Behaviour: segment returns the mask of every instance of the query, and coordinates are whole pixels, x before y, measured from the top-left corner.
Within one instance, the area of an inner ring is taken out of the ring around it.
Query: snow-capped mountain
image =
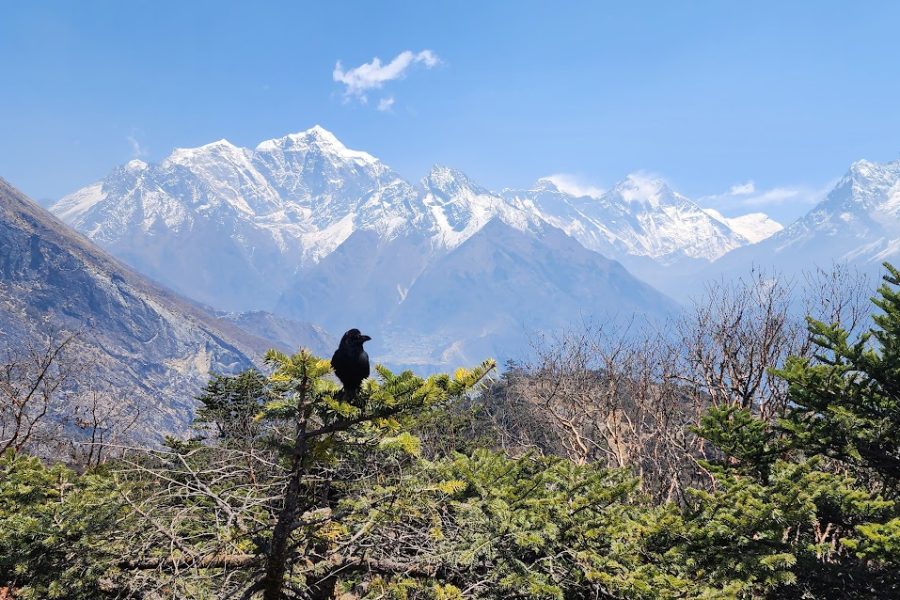
[[[222,140],[196,148],[178,149],[157,165],[135,160],[114,170],[108,177],[58,201],[51,210],[64,221],[148,275],[209,305],[228,310],[270,309],[300,270],[311,268],[358,231],[373,231],[379,239],[418,236],[426,256],[455,248],[495,217],[520,230],[534,230],[540,222],[559,227],[587,248],[627,263],[635,256],[668,266],[682,259],[709,261],[748,241],[726,223],[711,216],[660,180],[631,176],[601,198],[570,196],[543,179],[534,190],[491,193],[452,168],[436,167],[414,187],[369,153],[348,149],[331,133],[319,127],[260,143],[252,151]]]
[[[375,227],[385,234],[416,221],[406,202],[413,188],[368,154],[347,149],[325,130],[317,126],[305,132],[261,143],[255,150],[239,148],[223,140],[192,149],[178,149],[156,166],[135,160],[113,171],[107,178],[62,199],[51,209],[57,216],[139,270],[160,281],[203,302],[228,310],[270,308],[298,269],[330,253],[358,227]]]
[[[747,269],[751,265],[774,268],[788,276],[819,267],[828,268],[833,262],[846,262],[856,266],[865,272],[880,273],[882,261],[900,261],[900,161],[881,164],[861,160],[852,164],[849,170],[826,197],[803,217],[761,242],[729,253],[703,273],[704,277]]]
[[[635,257],[650,258],[663,265],[670,265],[686,258],[711,261],[733,249],[746,244],[747,240],[724,222],[708,214],[694,202],[672,190],[662,179],[631,174],[611,190],[598,197],[586,196],[576,197],[561,191],[550,179],[540,179],[535,189],[522,191],[506,190],[504,196],[517,205],[566,232],[588,248],[619,260]]]
[[[671,189],[666,182],[658,178],[637,174],[629,176],[608,191],[598,196],[574,196],[560,190],[550,179],[542,179],[530,190],[505,190],[503,194],[508,201],[548,223],[560,228],[587,248],[619,261],[632,273],[669,295],[682,287],[685,278],[707,267],[710,263],[731,250],[749,244],[749,240],[728,223],[712,216],[694,202]]]
[[[51,209],[56,215],[141,272],[219,310],[241,311],[277,308],[278,313],[323,325],[328,331],[339,332],[353,320],[389,331],[421,325],[421,310],[407,310],[406,305],[435,303],[438,285],[423,285],[423,278],[477,236],[493,231],[511,239],[520,234],[542,246],[539,251],[524,243],[512,245],[546,257],[516,256],[525,270],[510,281],[531,284],[530,289],[509,285],[486,306],[501,312],[508,299],[516,306],[519,332],[533,314],[504,292],[533,293],[537,281],[550,281],[550,256],[569,261],[575,251],[560,240],[568,239],[584,252],[603,254],[652,280],[676,272],[686,264],[705,263],[748,241],[725,222],[715,218],[659,180],[633,175],[599,198],[566,194],[544,179],[532,190],[492,193],[456,170],[438,166],[413,186],[372,155],[345,147],[333,134],[317,126],[309,130],[260,143],[250,150],[222,140],[196,148],[178,149],[157,165],[135,160],[114,170],[108,177],[60,200]],[[557,293],[575,298],[600,298],[573,289],[605,280],[598,273],[617,273],[615,304],[657,314],[670,305],[662,296],[654,295],[624,270],[620,273],[583,256],[576,261],[584,269],[597,269],[596,279],[558,264],[558,270],[571,276],[556,283]],[[479,270],[474,265],[466,286],[492,289],[499,272]],[[557,309],[561,318],[588,317],[602,302],[580,308],[581,315],[572,315],[572,306]],[[504,337],[494,328],[484,326],[479,335]],[[484,252],[503,253],[499,246],[481,244]],[[481,259],[496,264],[496,255]],[[636,305],[629,294],[642,298]]]
[[[430,213],[440,245],[446,248],[453,248],[461,244],[479,230],[492,219],[496,218],[520,230],[532,229],[541,222],[541,218],[507,202],[500,196],[489,191],[470,180],[465,174],[457,170],[442,166],[435,166],[427,176],[420,181],[419,190],[421,201]]]
[[[714,209],[708,208],[703,210],[718,221],[724,223],[751,243],[757,243],[770,237],[784,228],[783,225],[773,219],[764,213],[759,212],[746,214],[736,217],[726,217]]]

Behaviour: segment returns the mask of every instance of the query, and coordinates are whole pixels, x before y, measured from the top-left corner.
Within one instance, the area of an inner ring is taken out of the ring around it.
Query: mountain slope
[[[678,309],[673,302],[648,285],[634,278],[621,265],[585,248],[556,228],[544,224],[536,236],[516,228],[495,217],[459,246],[426,268],[390,316],[383,348],[395,363],[466,364],[485,356],[494,356],[503,359],[519,357],[528,347],[529,337],[539,332],[553,331],[593,320],[624,325],[636,318],[643,323],[661,320]]]
[[[742,272],[754,265],[772,267],[789,276],[819,267],[828,267],[834,262],[848,262],[865,272],[879,273],[882,261],[900,261],[900,161],[882,164],[862,160],[854,163],[828,196],[803,217],[760,243],[733,251],[715,263],[700,276],[704,278],[715,277],[727,272]]]
[[[329,356],[337,346],[339,340],[319,326],[285,317],[264,311],[249,311],[241,313],[217,313],[219,320],[223,320],[234,324],[242,330],[266,341],[269,346],[291,353],[296,352],[300,347],[305,348],[320,356]]]
[[[705,263],[748,241],[660,181],[633,175],[599,198],[570,196],[546,181],[533,190],[498,194],[482,188],[458,171],[437,166],[414,187],[373,156],[344,146],[334,135],[318,126],[306,131],[262,142],[253,149],[239,148],[223,140],[192,149],[178,149],[158,165],[134,161],[113,171],[108,177],[60,200],[51,210],[63,220],[141,272],[205,304],[229,311],[270,310],[304,271],[313,270],[356,232],[371,232],[381,241],[416,238],[417,252],[424,252],[428,263],[461,244],[495,217],[520,230],[536,231],[545,223],[563,230],[587,248],[623,262],[629,269],[649,268],[649,279],[656,277],[652,267],[659,264],[666,273],[681,264]],[[410,281],[397,280],[390,289],[407,288]]]
[[[39,339],[51,329],[81,332],[79,353],[93,364],[90,383],[111,390],[119,401],[140,412],[135,432],[145,438],[156,438],[161,434],[181,431],[188,422],[194,405],[193,399],[211,371],[230,372],[251,366],[269,343],[247,334],[228,322],[213,317],[163,288],[151,284],[74,232],[0,178],[0,245],[3,249],[0,265],[0,345],[15,348]]]
[[[370,344],[372,354],[388,364],[429,370],[470,363],[491,355],[502,360],[522,356],[531,335],[594,320],[623,324],[637,316],[643,323],[663,319],[678,308],[670,299],[628,273],[622,265],[587,249],[558,229],[542,223],[524,231],[495,216],[459,244],[426,261],[427,240],[405,237],[383,240],[370,232],[357,232],[312,270],[299,274],[296,284],[283,297],[278,311],[306,320],[315,318],[335,332],[357,326],[375,338]]]

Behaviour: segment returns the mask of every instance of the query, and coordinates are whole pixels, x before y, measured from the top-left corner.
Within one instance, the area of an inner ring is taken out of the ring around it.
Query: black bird
[[[346,393],[349,398],[354,398],[359,390],[362,381],[370,375],[369,357],[363,347],[364,342],[371,340],[369,336],[361,334],[359,330],[354,328],[346,332],[343,336],[338,347],[331,360],[331,364]]]

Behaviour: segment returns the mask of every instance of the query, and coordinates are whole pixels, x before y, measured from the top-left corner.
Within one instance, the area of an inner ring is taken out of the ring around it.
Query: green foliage
[[[268,380],[263,374],[253,368],[234,376],[214,375],[207,384],[203,392],[197,399],[200,403],[194,423],[194,427],[212,426],[219,437],[227,443],[246,443],[258,434],[257,416],[262,408],[270,399]]]
[[[346,531],[350,537],[366,526],[376,551],[395,561],[414,565],[417,572],[441,572],[443,582],[426,576],[412,579],[408,576],[383,579],[372,597],[385,592],[426,597],[428,591],[449,583],[456,589],[469,589],[469,596],[514,597],[526,596],[557,598],[587,579],[587,572],[601,572],[602,564],[590,565],[590,559],[605,560],[599,555],[588,557],[577,542],[587,535],[599,540],[608,526],[620,522],[625,499],[633,493],[636,482],[625,473],[600,471],[556,459],[511,459],[501,454],[478,450],[471,456],[460,455],[432,462],[422,461],[411,476],[378,488],[353,502],[367,506],[366,516]],[[396,545],[391,539],[402,539],[402,531],[424,531],[428,535],[415,538],[415,545]],[[382,505],[377,499],[391,497],[391,503]]]
[[[416,473],[353,500],[357,519],[347,522],[346,538],[366,533],[369,555],[393,561],[402,575],[382,576],[370,584],[367,597],[433,598],[435,586],[451,585],[471,598],[737,598],[772,589],[789,577],[792,556],[770,550],[747,557],[753,530],[768,507],[745,508],[735,502],[753,496],[737,491],[714,499],[717,504],[727,505],[732,515],[721,514],[710,502],[685,517],[674,505],[654,506],[638,490],[638,480],[624,470],[612,470],[550,457],[524,457],[514,460],[501,453],[483,450],[419,464]],[[745,522],[746,531],[734,541],[730,519],[735,517]]]
[[[845,546],[852,550],[856,551],[858,557],[875,559],[896,564],[900,555],[900,518],[896,517],[882,523],[868,523],[856,526],[857,537],[843,540]]]
[[[791,357],[776,373],[788,382],[789,402],[783,414],[764,420],[755,406],[710,408],[692,430],[704,441],[698,471],[709,477],[680,503],[655,503],[640,491],[640,465],[618,470],[548,456],[512,456],[498,449],[495,436],[473,417],[479,409],[471,394],[494,364],[424,378],[407,371],[397,374],[380,366],[355,397],[347,397],[331,377],[330,363],[305,351],[290,356],[273,350],[265,356],[271,375],[252,370],[233,376],[214,376],[201,394],[196,429],[216,435],[167,442],[164,449],[126,456],[107,468],[83,474],[12,452],[0,458],[0,584],[16,587],[17,598],[179,597],[188,598],[240,597],[248,588],[265,594],[265,584],[308,598],[350,597],[455,600],[463,598],[632,599],[828,597],[887,598],[900,594],[900,329],[900,273],[888,266],[872,330],[855,339],[838,324],[808,323],[817,352],[812,358]]]
[[[57,598],[74,600],[99,598],[106,595],[102,579],[113,569],[117,554],[114,549],[113,532],[122,509],[110,477],[99,472],[81,476],[60,465],[48,467],[35,458],[7,451],[0,459],[0,587],[5,585],[17,589],[15,598],[32,599]]]
[[[900,506],[896,503],[900,473],[900,291],[900,273],[888,264],[888,274],[873,303],[884,312],[873,317],[875,326],[855,340],[839,323],[828,324],[808,319],[809,329],[816,351],[813,357],[791,357],[774,373],[788,381],[789,405],[777,423],[764,421],[748,409],[712,409],[702,420],[697,432],[723,453],[715,464],[706,463],[717,483],[712,491],[693,490],[694,502],[687,522],[692,525],[688,555],[697,562],[707,547],[721,550],[712,563],[697,563],[703,570],[725,569],[737,575],[732,589],[760,584],[763,591],[786,583],[815,596],[879,597],[899,588],[895,570],[900,563]]]
[[[713,577],[724,582],[726,589],[755,594],[776,589],[782,585],[795,583],[798,578],[798,565],[807,567],[821,558],[840,559],[832,543],[848,523],[859,522],[881,514],[891,503],[880,500],[859,489],[853,479],[821,470],[821,460],[813,459],[798,463],[778,460],[773,463],[765,480],[746,475],[739,469],[708,465],[718,484],[712,491],[690,490],[694,498],[685,512],[686,529],[683,534],[688,541],[680,547],[687,563],[697,570],[695,574]],[[831,537],[822,533],[840,524],[842,529],[834,529]]]
[[[809,326],[818,350],[815,361],[791,358],[779,374],[788,381],[792,408],[780,424],[793,448],[806,455],[822,455],[830,458],[843,468],[864,477],[870,493],[892,499],[878,517],[861,523],[855,519],[844,519],[856,529],[841,540],[844,546],[861,558],[872,559],[888,568],[900,566],[900,531],[898,527],[900,487],[900,288],[900,271],[885,263],[888,272],[872,303],[882,311],[873,316],[874,326],[855,341],[839,324],[825,324],[810,319]]]
[[[900,482],[900,289],[900,274],[892,265],[885,264],[888,273],[873,303],[884,312],[873,317],[875,326],[855,340],[838,324],[827,324],[810,319],[809,327],[818,350],[814,359],[792,357],[778,374],[788,381],[790,398],[794,407],[782,424],[796,447],[810,454],[821,454],[854,466],[872,469],[878,473],[889,490],[895,493]]]
[[[727,406],[722,408],[712,407],[702,416],[699,425],[693,430],[710,442],[728,457],[730,468],[763,479],[767,478],[773,464],[777,457],[783,450],[780,437],[771,425],[754,415],[752,411],[738,406]]]

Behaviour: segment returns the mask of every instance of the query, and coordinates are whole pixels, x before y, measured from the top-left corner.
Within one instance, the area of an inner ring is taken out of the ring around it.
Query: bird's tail
[[[360,387],[351,388],[343,387],[340,392],[341,396],[341,400],[346,402],[356,407],[360,390]]]

